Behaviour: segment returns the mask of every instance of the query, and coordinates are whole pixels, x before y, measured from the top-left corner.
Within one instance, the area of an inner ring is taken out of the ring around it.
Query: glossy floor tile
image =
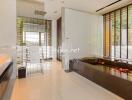
[[[46,70],[46,65],[44,66],[43,71],[44,72],[43,74],[41,73],[35,74],[24,79],[17,79],[14,86],[13,92],[11,98],[11,100],[124,100],[122,99],[116,95],[101,87],[74,72],[69,73],[65,73],[63,70],[61,63],[56,61],[52,61],[52,62],[48,62],[48,70]],[[50,63],[50,67],[49,68],[49,63]]]

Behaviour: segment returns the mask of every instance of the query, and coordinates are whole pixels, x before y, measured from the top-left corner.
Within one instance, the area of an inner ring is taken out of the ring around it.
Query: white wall
[[[16,62],[15,64],[16,60],[15,62],[16,58],[15,60],[16,56],[16,0],[1,0],[0,3],[0,54],[1,54],[5,53],[10,55],[13,56],[14,62],[14,72],[11,79],[9,83],[9,85],[5,94],[3,100],[9,100],[10,95],[13,87],[13,83],[15,82],[14,78],[15,80],[16,72],[15,74],[16,70],[15,66]]]
[[[0,4],[0,14],[1,12],[0,19],[0,53],[3,53],[14,54],[14,50],[16,45],[16,1],[14,0],[2,0]]]
[[[34,11],[35,13],[35,9],[36,10],[44,11],[44,4],[33,2],[26,1],[22,0],[17,0],[17,16],[22,16],[35,18],[39,18],[43,19],[45,17],[40,15],[35,15]]]
[[[62,28],[63,32],[63,49],[68,49],[68,50],[80,48],[79,53],[72,53],[74,52],[67,53],[63,53],[63,65],[66,70],[69,68],[69,59],[78,58],[88,57],[93,56],[102,56],[103,54],[103,17],[98,15],[94,15],[89,13],[79,11],[66,8],[65,7],[62,11],[63,29]]]
[[[56,59],[57,55],[56,48],[57,50],[57,21],[56,20],[52,20],[52,55],[53,59]]]
[[[14,69],[11,79],[12,80],[8,83],[12,82],[13,83],[16,77],[16,65],[15,67],[16,63],[16,0],[2,0],[0,4],[0,54],[7,54],[12,56],[14,64],[14,68],[13,71]],[[11,84],[9,84],[9,87],[7,92],[5,95],[5,99],[6,98],[5,100],[10,96],[6,96],[9,95],[11,94],[9,93],[8,92],[12,92],[10,90],[10,88],[12,88]]]

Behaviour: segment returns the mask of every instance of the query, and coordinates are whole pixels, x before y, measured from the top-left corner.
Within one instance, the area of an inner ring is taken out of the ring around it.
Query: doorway
[[[51,49],[52,51],[51,40],[51,22],[50,20],[46,20],[34,18],[20,17],[18,17],[17,22],[17,62],[18,66],[25,66],[27,68],[28,74],[36,73],[41,72],[42,72],[42,68],[41,65],[42,65],[44,61],[51,60],[52,60],[52,54]]]

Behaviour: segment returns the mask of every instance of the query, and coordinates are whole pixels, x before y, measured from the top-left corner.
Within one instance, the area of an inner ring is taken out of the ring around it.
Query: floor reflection
[[[45,61],[47,62],[39,63],[27,63],[26,67],[27,75],[28,76],[30,76],[34,74],[42,74],[46,73],[46,72],[51,70],[52,66],[51,65],[51,61]]]
[[[40,75],[33,74],[33,77],[29,77],[21,79],[17,79],[15,83],[11,98],[10,100],[97,100],[98,97],[98,100],[123,100],[123,99],[105,89],[92,82],[78,74],[74,72],[66,73],[62,67],[62,65],[60,62],[56,61],[52,61],[52,62],[43,63],[46,64],[46,68],[45,66],[43,67],[44,71],[44,74],[38,74]]]
[[[102,65],[94,65],[95,68],[99,70],[110,74],[124,79],[127,80],[132,81],[132,71],[128,69],[124,68],[116,67],[115,68],[113,67]]]

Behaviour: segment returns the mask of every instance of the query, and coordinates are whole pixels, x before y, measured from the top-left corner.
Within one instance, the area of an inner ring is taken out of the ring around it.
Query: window
[[[51,42],[52,44],[51,37],[51,28],[52,24],[51,20],[47,20],[34,18],[26,17],[18,17],[17,20],[17,49],[18,47],[17,51],[18,51],[17,53],[17,57],[20,58],[22,58],[18,61],[25,59],[26,59],[26,58],[29,53],[26,52],[30,50],[27,50],[29,46],[38,46],[40,50],[40,53],[42,57],[44,60],[51,59],[52,57],[52,46]]]
[[[115,25],[115,13],[113,12],[109,15],[111,16],[110,23],[111,27],[110,25],[111,35],[110,33],[111,39],[111,48],[110,46],[111,50],[111,54],[110,52],[111,55],[110,55],[113,59],[114,57],[114,52],[115,54],[114,48],[115,40],[114,42],[115,38],[114,40],[115,32],[115,27],[114,29]]]
[[[115,23],[115,29],[116,27],[115,36],[115,58],[120,58],[120,10],[119,10],[114,13],[116,13],[115,16],[116,14]]]
[[[31,46],[31,45],[38,46],[39,44],[39,32],[25,32],[25,39],[26,45]]]
[[[128,58],[131,59],[132,59],[132,5],[128,7]]]
[[[121,58],[126,59],[127,57],[127,6],[125,9],[124,7],[121,11]]]
[[[105,55],[106,57],[109,56],[110,52],[110,41],[109,43],[110,39],[110,34],[109,29],[110,31],[109,26],[109,21],[110,17],[109,14],[105,16],[105,26],[106,24],[105,28],[106,26],[105,30],[106,34],[105,35]]]
[[[112,12],[108,13],[104,15],[104,57],[116,58],[127,59],[132,59],[132,5],[128,5],[128,6],[121,8]]]

